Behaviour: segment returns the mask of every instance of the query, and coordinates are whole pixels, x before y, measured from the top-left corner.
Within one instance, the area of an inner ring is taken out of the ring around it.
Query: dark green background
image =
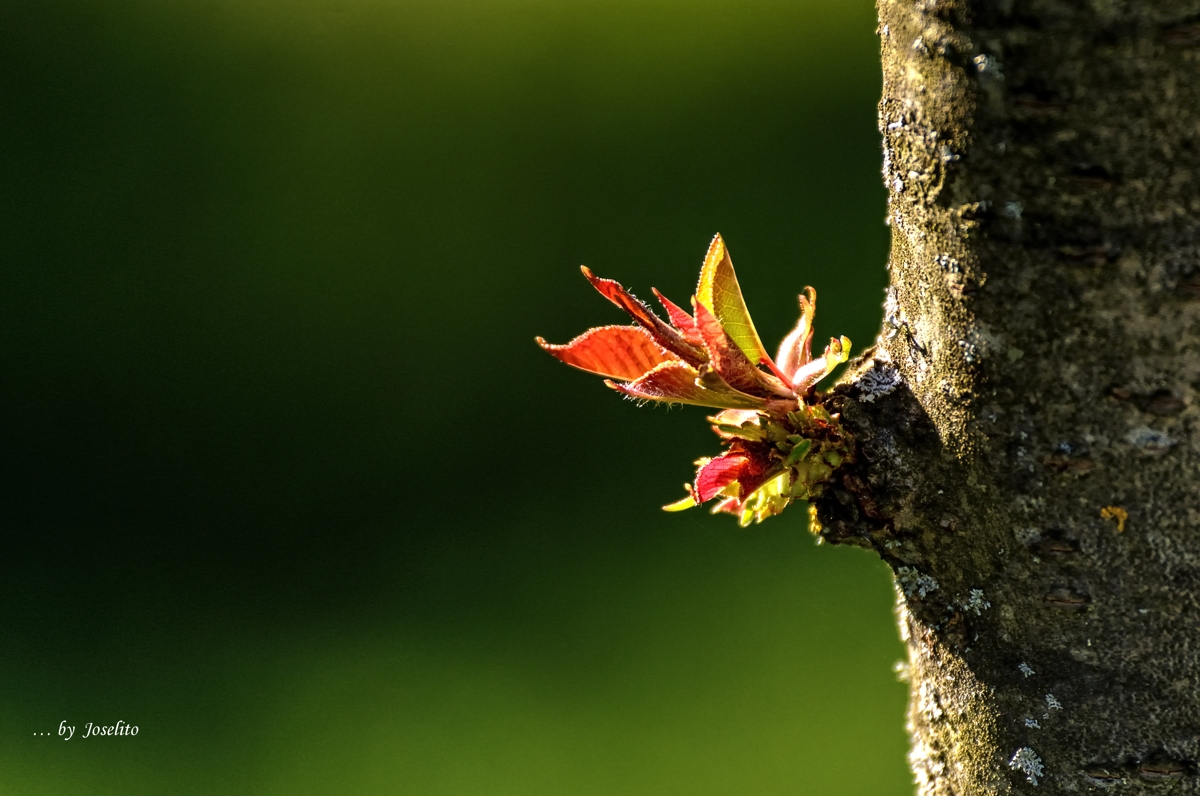
[[[868,0],[655,0],[294,0],[38,2],[0,4],[0,152],[3,551],[0,557],[0,791],[17,794],[873,794],[909,793],[890,584],[883,568],[864,554],[814,546],[802,507],[749,530],[699,511],[666,516],[658,506],[680,496],[693,459],[718,450],[699,409],[639,408],[536,350],[535,333],[557,342],[620,317],[577,273],[582,262],[648,296],[651,283],[685,304],[712,233],[724,233],[761,333],[776,341],[795,318],[795,294],[807,283],[820,290],[819,335],[848,334],[861,350],[878,327],[886,236],[874,108],[879,86],[873,10]],[[139,725],[137,738],[59,740],[61,720]]]

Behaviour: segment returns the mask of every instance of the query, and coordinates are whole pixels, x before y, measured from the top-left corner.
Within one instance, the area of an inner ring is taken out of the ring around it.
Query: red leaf
[[[734,394],[755,401],[757,409],[766,409],[778,401],[736,390],[728,384],[709,364],[699,366],[697,382],[700,386],[723,394]],[[737,408],[743,408],[746,404],[739,404]]]
[[[597,277],[585,266],[581,266],[582,272],[592,285],[603,295],[630,315],[634,321],[647,330],[658,344],[669,351],[674,352],[686,361],[694,365],[702,364],[706,359],[703,349],[688,342],[680,333],[656,316],[646,305],[631,294],[616,281]]]
[[[740,516],[742,509],[742,502],[737,498],[729,497],[716,504],[711,510],[713,514],[722,513],[727,513],[736,516]]]
[[[653,287],[652,289],[655,295],[667,313],[671,323],[684,337],[689,342],[695,345],[703,345],[702,337],[696,329],[694,320],[691,315],[668,299]]]
[[[547,344],[540,336],[537,341],[542,348],[564,363],[588,372],[619,379],[630,380],[639,378],[658,365],[667,361],[677,361],[676,357],[656,344],[650,334],[640,327],[630,326],[608,326],[590,329],[564,345]]]
[[[730,452],[710,460],[700,467],[696,476],[694,497],[697,503],[703,503],[715,497],[725,488],[736,481],[749,463],[749,458],[744,455]]]
[[[623,383],[606,380],[607,386],[633,398],[720,408],[736,408],[755,409],[762,408],[766,403],[763,399],[736,391],[721,383],[716,387],[699,384],[700,372],[685,363],[676,360],[662,363],[635,381]]]
[[[749,462],[739,476],[738,480],[741,487],[740,499],[744,500],[776,474],[771,472],[771,462],[761,457],[761,451],[749,452]]]
[[[778,391],[768,380],[768,376],[754,365],[725,331],[718,320],[703,303],[694,300],[695,318],[695,325],[702,337],[709,354],[710,365],[731,387],[748,392],[761,392],[768,390],[782,394],[791,395],[780,383]]]

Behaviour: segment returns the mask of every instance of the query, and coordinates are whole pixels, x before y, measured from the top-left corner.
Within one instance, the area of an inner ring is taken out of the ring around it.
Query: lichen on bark
[[[884,84],[880,112],[892,245],[886,318],[877,345],[855,362],[827,400],[860,445],[859,457],[815,508],[825,540],[874,548],[897,572],[897,616],[909,651],[911,759],[920,794],[1086,793],[1110,786],[1123,793],[1200,791],[1200,225],[1200,2],[1128,0],[880,0],[879,9]]]

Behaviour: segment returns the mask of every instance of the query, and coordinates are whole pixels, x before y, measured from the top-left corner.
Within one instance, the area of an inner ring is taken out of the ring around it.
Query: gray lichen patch
[[[1172,446],[1176,444],[1177,440],[1165,432],[1152,429],[1147,426],[1140,426],[1128,432],[1125,437],[1125,441],[1147,455],[1162,455],[1168,452]]]
[[[984,592],[980,589],[971,589],[967,598],[959,603],[964,611],[968,611],[977,616],[981,615],[983,611],[991,607],[991,603],[984,598]]]
[[[901,382],[899,371],[889,365],[877,362],[874,367],[861,375],[856,383],[861,392],[860,400],[869,403],[892,392]]]
[[[939,588],[938,582],[932,576],[922,573],[912,567],[902,566],[896,570],[897,583],[905,595],[911,598],[915,596],[923,598]]]
[[[1044,777],[1044,766],[1041,759],[1032,748],[1026,746],[1019,749],[1014,753],[1008,764],[1011,769],[1019,771],[1024,774],[1029,782],[1036,787],[1039,783],[1039,778]]]

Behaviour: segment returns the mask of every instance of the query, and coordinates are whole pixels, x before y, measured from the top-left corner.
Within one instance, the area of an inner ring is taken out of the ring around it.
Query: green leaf
[[[765,434],[759,426],[749,424],[740,426],[736,426],[723,423],[714,423],[713,428],[717,433],[730,438],[738,438],[750,441],[760,441],[765,438]]]
[[[710,366],[730,385],[741,390],[757,390],[764,388],[765,374],[756,367],[755,363],[746,357],[738,344],[732,339],[719,320],[703,303],[697,301],[695,305],[695,327],[701,336],[705,347],[708,352]]]
[[[754,326],[747,308],[728,253],[723,240],[719,234],[714,237],[705,258],[696,293],[696,300],[705,306],[718,320],[725,331],[750,361],[757,364],[767,359],[768,355]]]
[[[694,507],[698,505],[691,492],[690,485],[684,485],[690,491],[684,498],[666,505],[662,507],[664,511],[673,512],[682,511]]]
[[[805,458],[808,454],[812,446],[812,440],[804,439],[793,447],[785,462],[789,465],[793,465]]]

